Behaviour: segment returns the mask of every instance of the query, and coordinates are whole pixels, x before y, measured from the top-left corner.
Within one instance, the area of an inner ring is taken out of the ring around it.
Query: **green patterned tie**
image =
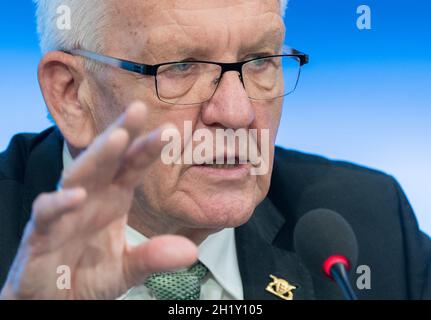
[[[169,272],[154,274],[147,279],[145,283],[146,287],[152,291],[157,300],[198,300],[200,297],[200,282],[208,272],[208,270],[200,261],[187,270],[175,272]]]

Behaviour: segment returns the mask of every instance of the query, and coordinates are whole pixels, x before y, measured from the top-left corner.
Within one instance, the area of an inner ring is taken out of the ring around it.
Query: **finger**
[[[139,101],[135,101],[125,110],[124,116],[120,118],[118,125],[125,129],[129,133],[130,141],[132,141],[141,134],[144,127],[143,125],[147,120],[147,108],[144,103]]]
[[[135,140],[128,149],[115,179],[118,183],[134,187],[141,179],[142,171],[161,155],[162,149],[167,142],[162,141],[161,136],[164,130],[169,129],[173,129],[177,130],[175,126],[171,124],[166,124],[151,132],[150,134],[136,138]]]
[[[116,163],[121,156],[127,146],[126,141],[117,141],[122,139],[116,136],[121,129],[125,130],[128,135],[127,143],[132,141],[139,133],[145,120],[147,112],[146,106],[141,102],[138,101],[133,103],[126,109],[125,113],[118,118],[108,129],[93,142],[83,155],[80,156],[71,167],[66,170],[59,184],[60,187],[65,186],[67,187],[79,185],[78,182],[86,181],[90,181],[102,183],[108,183],[115,174],[116,169],[118,169],[118,163]],[[105,173],[104,170],[110,170]]]
[[[172,271],[190,266],[196,262],[198,255],[198,250],[195,244],[186,238],[179,236],[168,235],[156,237],[145,243],[131,249],[126,256],[125,265],[125,275],[126,283],[129,288],[142,283],[151,273]]]
[[[40,233],[46,233],[52,225],[65,214],[72,212],[81,206],[85,200],[87,195],[85,189],[81,188],[75,188],[73,189],[64,189],[58,192],[42,194],[35,201],[33,205],[33,216],[32,218],[34,222],[35,230]]]
[[[80,186],[85,187],[87,191],[99,185],[105,185],[111,182],[121,164],[121,160],[128,146],[129,140],[129,136],[126,130],[122,128],[117,128],[108,134],[100,137],[68,168],[64,171],[60,186],[63,187],[73,187]]]

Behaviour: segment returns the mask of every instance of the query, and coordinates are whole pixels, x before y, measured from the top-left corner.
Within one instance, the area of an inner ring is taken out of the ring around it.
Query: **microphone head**
[[[305,264],[308,269],[314,274],[322,274],[322,272],[329,276],[332,265],[336,263],[342,263],[349,269],[350,266],[355,266],[357,261],[358,251],[358,247],[356,237],[351,227],[343,217],[334,211],[327,209],[316,209],[307,213],[300,219],[296,225],[294,233],[294,243],[296,252]]]

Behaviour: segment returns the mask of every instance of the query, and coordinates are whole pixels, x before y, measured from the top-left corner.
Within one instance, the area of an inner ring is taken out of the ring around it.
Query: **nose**
[[[248,96],[244,88],[243,84],[237,71],[230,71],[223,74],[218,87],[212,98],[202,106],[202,121],[208,126],[219,126],[233,129],[248,128],[255,118],[255,112]]]

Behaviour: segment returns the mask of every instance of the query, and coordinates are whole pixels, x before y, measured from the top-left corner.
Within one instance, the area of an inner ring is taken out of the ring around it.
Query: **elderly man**
[[[37,14],[43,56],[38,72],[41,89],[55,126],[37,135],[17,135],[0,159],[0,196],[1,238],[0,275],[1,299],[284,299],[283,295],[266,289],[273,279],[279,279],[292,299],[343,298],[334,283],[317,281],[294,252],[292,235],[297,219],[313,208],[330,208],[340,213],[351,225],[358,239],[360,264],[369,266],[372,273],[371,287],[357,292],[362,298],[430,298],[430,240],[419,231],[412,211],[400,187],[390,176],[366,168],[273,147],[281,116],[282,98],[295,89],[301,66],[307,62],[307,56],[295,50],[283,51],[285,1],[271,0],[174,1],[146,0],[39,0]],[[247,136],[257,146],[260,163],[249,157],[240,159],[240,147],[212,150],[213,137],[219,129],[236,131],[244,129],[257,134]],[[186,121],[194,132],[205,133],[207,147],[205,160],[184,161],[187,148],[193,151],[199,146],[194,134],[186,131]],[[61,5],[71,9],[71,30],[63,30],[57,26],[57,8]],[[172,141],[169,131],[181,136],[180,162],[166,145]],[[259,164],[268,170],[252,174]],[[165,162],[166,150],[175,161]],[[223,163],[231,155],[234,162]]]

